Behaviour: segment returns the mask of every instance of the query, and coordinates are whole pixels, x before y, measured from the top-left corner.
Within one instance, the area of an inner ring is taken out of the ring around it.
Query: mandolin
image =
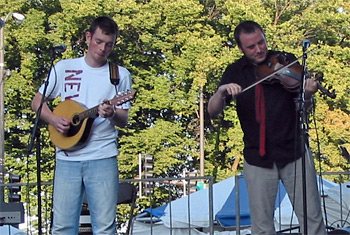
[[[48,126],[51,142],[56,146],[64,150],[76,150],[82,148],[86,143],[89,138],[91,132],[91,128],[94,120],[98,117],[98,105],[92,108],[87,109],[81,104],[75,101],[71,100],[66,100],[60,104],[52,111],[55,115],[67,118],[71,121],[70,128],[67,134],[63,135],[57,131],[55,127],[51,125]],[[120,105],[134,99],[136,92],[135,90],[131,90],[117,95],[112,99],[105,102],[112,105]]]

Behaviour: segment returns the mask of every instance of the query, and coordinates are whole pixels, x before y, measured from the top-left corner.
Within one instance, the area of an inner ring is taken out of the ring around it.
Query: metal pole
[[[0,184],[4,184],[5,169],[4,148],[4,143],[5,139],[4,138],[4,71],[5,73],[4,66],[4,32],[5,22],[6,21],[1,18],[0,19]],[[4,202],[4,188],[2,185],[0,188],[0,202]]]
[[[200,92],[200,175],[202,178],[205,174],[204,169],[204,112],[203,95],[203,88],[201,85]]]
[[[139,153],[138,163],[139,179],[142,179],[142,155],[143,154]],[[142,197],[142,186],[143,182],[141,180],[139,183],[139,197]]]
[[[5,173],[5,160],[4,153],[5,155],[4,146],[5,141],[4,134],[4,110],[5,112],[4,105],[4,84],[5,72],[4,65],[5,67],[4,60],[4,30],[6,22],[8,18],[8,17],[12,16],[16,23],[20,23],[24,20],[24,16],[22,14],[18,13],[8,13],[4,18],[0,17],[0,185],[3,184],[4,183]],[[4,202],[4,187],[0,186],[0,202]]]
[[[236,175],[235,178],[235,186],[236,190],[235,193],[236,199],[235,203],[236,209],[236,234],[239,235],[240,235],[240,191],[239,186],[240,182],[239,181],[241,176],[240,175]]]
[[[213,203],[214,199],[213,198],[213,179],[211,176],[209,179],[209,223],[210,231],[210,235],[214,235],[214,226]]]

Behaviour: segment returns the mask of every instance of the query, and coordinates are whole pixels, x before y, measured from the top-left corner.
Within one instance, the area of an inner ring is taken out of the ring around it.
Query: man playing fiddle
[[[244,166],[243,170],[248,192],[252,227],[251,228],[252,234],[275,234],[274,219],[274,209],[279,180],[283,183],[294,207],[302,231],[303,233],[303,218],[302,161],[302,155],[298,143],[299,135],[298,116],[296,110],[296,99],[299,93],[289,91],[280,83],[260,83],[253,88],[242,92],[243,89],[256,82],[256,70],[259,65],[278,52],[268,50],[264,32],[260,25],[252,21],[243,21],[236,28],[234,34],[238,48],[243,54],[242,58],[227,67],[216,92],[209,100],[208,109],[210,116],[214,117],[220,114],[226,106],[234,99],[236,103],[236,109],[244,135]],[[315,167],[310,152],[307,147],[305,153],[306,171],[307,225],[307,234],[326,234],[317,187]],[[305,79],[305,108],[311,107],[313,94],[317,91],[317,82],[311,79]],[[285,54],[291,61],[296,59],[293,54]]]

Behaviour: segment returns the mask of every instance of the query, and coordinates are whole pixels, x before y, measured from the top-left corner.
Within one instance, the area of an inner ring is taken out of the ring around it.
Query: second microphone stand
[[[308,131],[307,116],[307,112],[305,106],[305,91],[306,69],[307,50],[310,44],[307,39],[307,42],[303,41],[303,50],[302,65],[302,69],[300,89],[298,100],[297,110],[298,118],[298,124],[300,128],[300,136],[299,141],[300,153],[302,157],[302,180],[303,202],[303,218],[304,216],[303,222],[304,234],[307,235],[307,211],[306,176],[306,151],[307,151],[306,147],[308,144]]]

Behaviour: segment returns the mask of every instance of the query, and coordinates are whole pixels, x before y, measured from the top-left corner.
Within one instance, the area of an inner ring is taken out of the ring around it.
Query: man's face
[[[254,64],[258,64],[264,61],[265,60],[268,53],[267,44],[265,37],[261,30],[257,29],[252,33],[241,33],[240,36],[241,45],[238,49]]]
[[[106,63],[107,58],[113,49],[115,44],[116,39],[116,35],[114,34],[108,35],[103,33],[103,31],[99,28],[97,28],[93,35],[89,32],[86,33],[86,40],[89,45],[87,55],[87,60],[89,65],[93,67],[97,66],[98,67]]]

